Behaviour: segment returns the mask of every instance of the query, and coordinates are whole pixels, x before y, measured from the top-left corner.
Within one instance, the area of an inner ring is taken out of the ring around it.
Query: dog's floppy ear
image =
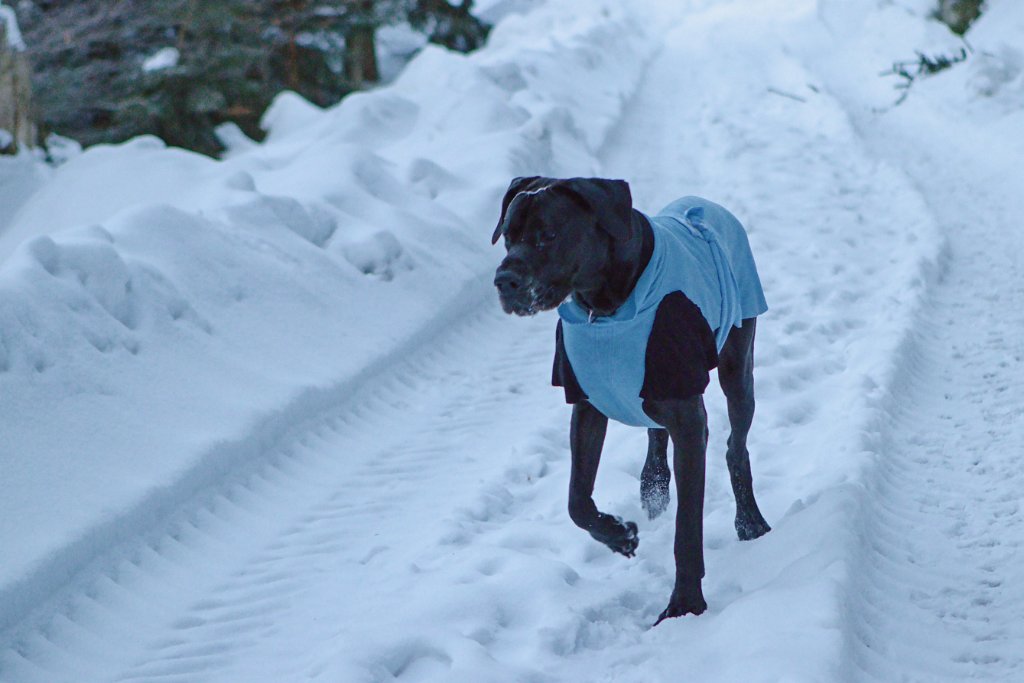
[[[559,184],[580,198],[596,214],[599,227],[617,241],[624,241],[630,238],[632,201],[630,189],[627,181],[596,178],[571,178]]]
[[[494,232],[492,236],[492,245],[497,243],[498,240],[504,232],[503,228],[506,218],[506,213],[513,199],[531,184],[540,179],[539,175],[531,177],[517,177],[512,180],[506,192],[502,201],[501,213]]]

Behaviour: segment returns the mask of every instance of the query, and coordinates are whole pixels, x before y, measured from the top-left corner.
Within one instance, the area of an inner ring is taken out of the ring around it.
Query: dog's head
[[[603,280],[616,240],[629,240],[632,202],[628,185],[625,181],[594,178],[559,179],[530,177],[513,179],[505,195],[500,217],[492,238],[494,244],[503,236],[507,253],[497,270],[494,281],[504,312],[524,316],[555,308],[574,291],[586,291],[598,288]]]

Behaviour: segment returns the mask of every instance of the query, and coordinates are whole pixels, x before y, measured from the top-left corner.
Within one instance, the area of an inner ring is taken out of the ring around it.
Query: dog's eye
[[[546,231],[538,234],[536,238],[536,246],[540,247],[550,243],[554,241],[558,235],[553,231]]]

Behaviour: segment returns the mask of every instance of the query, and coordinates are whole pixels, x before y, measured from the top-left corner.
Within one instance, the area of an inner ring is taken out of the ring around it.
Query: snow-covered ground
[[[968,36],[975,51],[968,62],[914,85],[903,104],[879,72],[916,51],[950,53],[960,42],[929,17],[927,0],[487,2],[499,23],[487,48],[467,58],[428,47],[393,85],[322,111],[284,94],[267,114],[268,140],[213,161],[145,139],[87,151],[54,170],[0,170],[0,319],[0,682],[104,681],[662,681],[1019,680],[1024,678],[1024,606],[1019,454],[1024,446],[1022,220],[1024,213],[1024,8],[1011,0],[994,0]],[[758,411],[750,442],[759,502],[774,531],[753,543],[736,541],[724,455],[725,407],[715,387],[707,395],[712,428],[705,527],[708,613],[650,626],[672,589],[672,515],[648,523],[637,495],[646,433],[612,426],[598,483],[598,504],[640,524],[640,549],[632,561],[612,554],[573,526],[566,513],[568,410],[549,381],[553,318],[510,319],[500,314],[488,280],[500,254],[488,246],[498,201],[510,176],[525,174],[614,176],[630,179],[637,207],[650,210],[683,193],[703,194],[732,208],[748,227],[771,309],[758,326]]]

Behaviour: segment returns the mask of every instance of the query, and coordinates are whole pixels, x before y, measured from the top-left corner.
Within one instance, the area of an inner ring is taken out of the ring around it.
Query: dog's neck
[[[654,242],[653,232],[646,217],[636,210],[632,210],[631,215],[630,236],[627,240],[615,242],[602,273],[599,286],[593,289],[573,291],[573,300],[595,318],[614,314],[630,295],[649,262],[653,252]]]

